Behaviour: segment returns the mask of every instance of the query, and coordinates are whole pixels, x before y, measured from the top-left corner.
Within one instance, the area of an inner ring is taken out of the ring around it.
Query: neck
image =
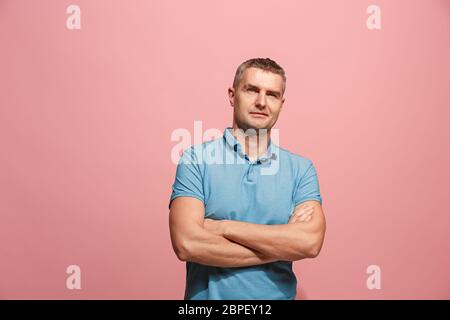
[[[270,138],[270,129],[259,129],[249,130],[240,128],[235,124],[233,124],[232,131],[233,135],[236,139],[245,149],[245,154],[247,154],[251,160],[258,158],[265,154],[267,150]]]

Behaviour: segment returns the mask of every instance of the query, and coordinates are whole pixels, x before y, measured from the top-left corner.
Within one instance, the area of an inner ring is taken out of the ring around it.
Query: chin
[[[251,128],[258,129],[265,129],[269,130],[269,126],[267,124],[261,123],[252,123],[248,126]]]
[[[269,130],[270,128],[269,118],[262,121],[260,119],[259,121],[254,119],[247,119],[247,121],[243,122],[241,128],[248,128],[243,130],[245,131],[248,129],[254,129],[256,130],[261,129],[265,129]]]

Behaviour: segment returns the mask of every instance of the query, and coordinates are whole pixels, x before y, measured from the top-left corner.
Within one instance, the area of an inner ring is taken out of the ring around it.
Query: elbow
[[[321,235],[315,239],[314,240],[310,245],[308,249],[307,256],[309,258],[316,258],[320,253],[322,248],[323,242],[323,235]]]
[[[323,241],[323,235],[321,234],[311,236],[306,242],[302,241],[304,242],[298,241],[303,244],[301,246],[298,250],[298,256],[296,260],[298,260],[308,258],[316,258],[320,253],[322,247]]]
[[[186,243],[186,241],[179,241],[179,242],[173,245],[173,248],[175,253],[177,257],[180,261],[188,261],[189,258],[188,247]]]
[[[178,250],[175,251],[177,257],[179,261],[187,261],[187,256],[185,252]]]
[[[315,246],[311,247],[308,251],[307,256],[309,258],[316,258],[319,254],[321,250],[321,247],[319,246]]]
[[[320,251],[320,249],[316,247],[312,247],[305,249],[303,246],[302,249],[293,254],[292,254],[286,259],[283,260],[296,261],[298,261],[304,259],[310,259],[315,258],[319,255]]]

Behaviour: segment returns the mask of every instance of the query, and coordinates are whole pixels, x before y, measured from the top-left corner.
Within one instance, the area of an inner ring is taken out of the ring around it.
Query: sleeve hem
[[[309,200],[313,200],[318,201],[322,206],[322,199],[320,198],[314,197],[310,197],[312,198],[308,198],[302,199],[298,201],[294,204],[294,208],[298,205],[304,202]]]
[[[174,195],[170,200],[168,207],[170,210],[170,206],[173,200],[177,198],[177,197],[184,196],[196,198],[203,202],[204,204],[204,198],[196,194],[190,193],[180,193],[175,195]]]

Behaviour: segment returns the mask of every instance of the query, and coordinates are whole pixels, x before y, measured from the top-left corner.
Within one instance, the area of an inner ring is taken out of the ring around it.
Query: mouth
[[[250,113],[253,117],[264,118],[269,116],[265,113],[259,112],[250,112]]]

